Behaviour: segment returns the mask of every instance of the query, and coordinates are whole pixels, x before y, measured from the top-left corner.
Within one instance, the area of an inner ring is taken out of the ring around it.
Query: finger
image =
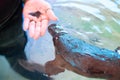
[[[35,22],[33,21],[31,21],[29,27],[29,33],[30,37],[33,37],[35,32]]]
[[[45,33],[48,26],[48,20],[44,20],[46,19],[42,20],[41,25],[41,29],[40,34],[42,37]]]
[[[34,36],[34,38],[35,40],[39,38],[40,36],[40,29],[41,23],[39,22],[37,22],[36,25]]]
[[[51,20],[58,20],[58,18],[57,18],[52,10],[53,9],[48,9],[47,12],[48,18]]]
[[[37,20],[36,22],[38,22],[42,20],[41,15]]]
[[[37,21],[37,17],[30,15],[28,15],[28,17],[30,20],[31,21]]]
[[[29,20],[29,18],[26,18],[24,19],[23,28],[25,32],[29,27],[30,18]]]

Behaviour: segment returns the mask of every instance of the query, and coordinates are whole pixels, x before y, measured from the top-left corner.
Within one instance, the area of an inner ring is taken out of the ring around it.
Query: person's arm
[[[26,30],[30,30],[29,31],[30,38],[31,37],[35,39],[38,39],[39,37],[44,35],[48,26],[49,21],[52,20],[57,20],[57,18],[51,8],[51,6],[47,1],[43,0],[23,0],[25,1],[24,10],[23,8],[24,22],[24,28],[25,32]]]

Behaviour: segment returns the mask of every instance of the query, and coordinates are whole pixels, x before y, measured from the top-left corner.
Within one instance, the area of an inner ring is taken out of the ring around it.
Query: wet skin
[[[63,72],[65,68],[66,69],[70,70],[84,76],[96,78],[104,78],[110,80],[119,80],[120,78],[119,73],[120,75],[120,55],[117,53],[113,51],[103,48],[98,47],[87,43],[86,42],[75,37],[65,32],[64,29],[60,28],[60,26],[55,25],[57,24],[53,24],[49,26],[49,31],[53,37],[54,44],[56,49],[56,59],[53,61],[51,61],[46,64],[48,69],[47,69],[49,76],[50,75],[56,74],[60,72]],[[54,66],[52,71],[50,71],[48,70],[51,66],[51,65]],[[54,68],[55,70],[57,66],[58,70],[58,72],[54,72]]]

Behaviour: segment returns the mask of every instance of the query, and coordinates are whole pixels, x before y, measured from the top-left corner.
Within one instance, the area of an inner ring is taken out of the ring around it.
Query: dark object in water
[[[110,80],[120,80],[120,55],[114,51],[109,50],[104,48],[102,48],[89,44],[84,41],[77,38],[65,32],[61,26],[57,26],[56,24],[52,24],[48,27],[49,31],[53,37],[54,44],[56,49],[56,59],[52,61],[47,62],[46,65],[46,73],[49,75],[58,74],[56,73],[62,72],[66,69],[70,70],[79,74],[87,77],[100,78],[104,78]]]
[[[41,65],[36,63],[31,63],[23,59],[19,59],[17,64],[14,66],[17,66],[17,69],[20,71],[18,72],[22,74],[22,77],[23,75],[26,79],[27,78],[30,80],[55,80],[50,77],[46,76],[44,70],[44,66]],[[19,64],[19,65],[18,66],[18,64]]]

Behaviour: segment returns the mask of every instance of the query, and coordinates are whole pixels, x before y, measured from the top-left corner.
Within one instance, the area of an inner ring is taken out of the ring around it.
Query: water
[[[120,45],[120,22],[120,0],[79,0],[48,0],[52,5],[55,13],[58,17],[59,19],[58,24],[62,25],[63,27],[67,28],[68,32],[87,42],[91,44],[98,45],[96,46],[107,48],[113,50],[118,46]],[[40,48],[41,45],[40,44],[41,40],[40,39],[36,41],[33,40],[29,38],[29,41],[26,47],[26,54],[29,61],[38,63],[41,62],[44,66],[45,60],[41,61],[39,57],[43,58],[47,60],[49,59],[49,56],[45,57],[45,55],[41,54],[43,53],[41,52],[46,50],[48,56],[50,50],[47,51],[45,47],[45,49]],[[0,56],[0,64],[1,64],[0,68],[0,72],[4,72],[0,74],[0,80],[28,80],[24,78],[21,75],[17,74],[12,70],[7,62],[4,57]],[[61,73],[57,75],[54,75],[55,80],[106,80],[104,79],[88,78],[77,74],[67,70],[63,73]],[[43,46],[47,45],[48,47],[48,43],[45,43]],[[54,56],[52,56],[50,57],[54,58]],[[44,57],[41,57],[41,55],[44,56]],[[49,36],[48,39],[50,38]],[[45,39],[47,39],[46,37]],[[52,50],[54,50],[53,48]]]
[[[120,0],[93,0],[95,1],[87,0],[56,0],[56,1],[53,6],[54,10],[59,18],[59,24],[63,25],[63,26],[68,28],[70,32],[71,29],[75,31],[74,32],[82,33],[83,35],[82,37],[80,33],[80,35],[75,33],[71,33],[82,39],[90,43],[98,46],[101,47],[107,48],[113,50],[118,46],[119,46],[120,42],[119,40],[120,36],[119,37],[120,31],[120,12]],[[91,36],[93,41],[94,38],[99,38],[100,41],[99,42],[91,41]],[[84,36],[86,37],[87,35],[87,38],[84,38]],[[86,34],[89,33],[90,31],[90,34]],[[111,43],[113,44],[110,44]]]

